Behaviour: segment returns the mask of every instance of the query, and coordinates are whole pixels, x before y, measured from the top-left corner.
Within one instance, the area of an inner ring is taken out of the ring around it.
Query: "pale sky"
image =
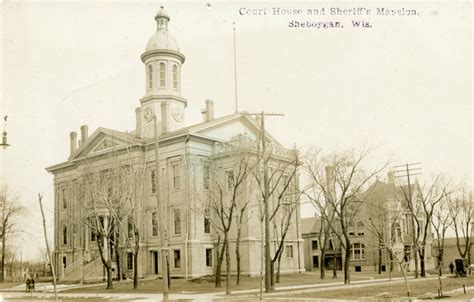
[[[87,123],[90,135],[98,126],[125,131],[135,127],[135,109],[145,92],[144,69],[140,56],[156,27],[154,16],[163,4],[171,18],[169,28],[187,59],[182,69],[182,95],[188,99],[186,118],[188,125],[201,121],[200,111],[206,99],[214,99],[217,116],[234,113],[234,78],[232,22],[236,23],[239,110],[281,112],[285,117],[268,118],[267,125],[273,135],[289,148],[295,144],[303,149],[313,145],[328,150],[369,145],[377,147],[375,159],[381,161],[390,158],[392,165],[421,161],[424,175],[442,171],[457,181],[472,182],[472,65],[471,8],[469,2],[424,2],[416,4],[397,2],[362,3],[290,2],[280,4],[244,2],[185,2],[90,1],[72,2],[4,1],[2,5],[2,70],[0,114],[9,116],[7,126],[10,148],[0,151],[0,183],[19,193],[29,212],[24,227],[24,234],[15,238],[26,260],[36,257],[43,240],[37,197],[38,192],[44,193],[50,233],[53,219],[53,176],[45,172],[45,167],[65,161],[69,151],[69,132]],[[308,9],[338,7],[345,8],[362,7],[374,9],[378,7],[417,9],[419,16],[251,16],[238,14],[241,7],[271,9],[275,7]],[[307,21],[339,21],[345,25],[342,29],[288,28],[288,20]],[[352,19],[372,22],[372,29],[354,29],[351,25]],[[305,208],[303,216],[312,215]]]

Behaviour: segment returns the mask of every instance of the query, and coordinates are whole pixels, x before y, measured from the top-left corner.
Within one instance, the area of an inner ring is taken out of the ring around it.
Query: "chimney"
[[[80,145],[85,144],[87,140],[88,136],[88,127],[87,125],[83,125],[80,127],[81,133],[81,141]]]
[[[70,155],[72,155],[77,148],[77,132],[73,131],[74,132],[70,132]]]
[[[168,132],[169,131],[168,122],[168,114],[169,106],[168,102],[162,102],[161,105],[161,134],[164,134]]]
[[[141,111],[141,107],[137,107],[135,110],[136,116],[136,124],[135,135],[139,138],[143,137],[142,136],[142,126]]]
[[[206,109],[207,121],[215,120],[214,119],[214,102],[212,100],[208,99],[205,103],[206,105]]]
[[[205,101],[205,108],[201,110],[201,111],[203,118],[203,122],[208,122],[214,119],[214,103],[213,101],[208,99],[208,100]]]
[[[330,194],[332,199],[336,198],[335,197],[336,192],[335,191],[335,183],[336,179],[335,178],[335,174],[334,167],[330,166],[326,166],[325,168],[326,174],[326,182],[328,194]]]
[[[389,171],[387,174],[387,183],[390,184],[394,184],[395,182],[394,172],[393,171]]]

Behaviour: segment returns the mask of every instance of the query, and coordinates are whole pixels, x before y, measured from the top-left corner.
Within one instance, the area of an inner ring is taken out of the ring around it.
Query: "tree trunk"
[[[216,247],[217,255],[217,259],[215,277],[215,285],[216,289],[221,287],[221,274],[223,259],[224,259],[225,245],[227,234],[225,234],[224,237],[224,242],[219,252],[220,239],[219,235],[218,240]]]
[[[2,234],[2,250],[1,261],[0,266],[1,264],[0,271],[1,269],[0,276],[0,282],[4,282],[5,270],[4,271],[5,259],[4,257],[5,253],[5,234]]]
[[[350,242],[347,238],[346,240],[345,256],[344,267],[344,284],[350,284],[350,271],[349,273],[350,259],[351,254],[350,247]]]
[[[113,288],[111,267],[112,266],[111,261],[110,249],[109,246],[110,242],[106,242],[109,243],[106,245],[105,252],[102,245],[104,240],[110,241],[107,239],[109,238],[105,238],[100,233],[97,239],[97,242],[102,263],[106,270],[107,278],[107,285],[106,289],[111,289]],[[105,253],[107,253],[107,259],[104,254]]]
[[[115,239],[114,245],[115,253],[115,261],[117,264],[117,279],[120,283],[120,280],[122,280],[122,267],[120,261],[122,257],[121,258],[121,253],[119,244],[120,240],[120,233],[121,232],[117,231]]]
[[[378,252],[378,274],[381,274],[382,272],[382,249],[379,243]]]
[[[334,246],[333,262],[333,279],[337,279],[337,250]]]
[[[406,271],[407,270],[403,268],[403,264],[400,264],[401,269],[403,274],[405,284],[407,293],[407,297],[410,297],[410,290],[408,281]]]
[[[280,253],[278,257],[276,277],[276,282],[274,283],[280,283],[280,275],[281,261],[282,253]]]
[[[419,251],[420,261],[420,273],[421,277],[426,277],[425,262],[425,245],[422,245],[422,246]]]
[[[135,229],[135,244],[133,256],[133,288],[136,289],[138,288],[138,262],[139,244],[140,240],[139,239],[139,234],[138,230]]]
[[[107,261],[108,263],[107,267],[106,265],[107,279],[107,288],[105,289],[113,289],[112,274],[112,264],[110,259]]]
[[[275,283],[275,278],[274,269],[275,263],[272,258],[270,262],[270,290],[273,291],[274,291]]]
[[[240,224],[237,229],[236,248],[235,247],[236,257],[236,264],[237,272],[236,281],[236,285],[239,285],[240,283],[241,269],[241,264],[240,245],[241,233],[241,229]]]
[[[226,267],[226,293],[227,295],[231,294],[230,285],[231,274],[230,273],[230,258],[229,243],[227,237],[228,236],[225,236],[224,247],[225,245],[225,249]]]
[[[442,273],[442,263],[443,262],[439,261],[438,266],[438,273],[439,287],[439,291],[440,297],[441,297],[445,296],[443,294],[442,277],[441,279]]]
[[[320,279],[325,279],[325,269],[324,265],[325,253],[325,249],[322,249],[321,252],[321,259],[319,260],[320,268]]]

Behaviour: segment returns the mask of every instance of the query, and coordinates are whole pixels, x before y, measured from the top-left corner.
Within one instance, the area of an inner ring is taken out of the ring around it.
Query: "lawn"
[[[404,282],[396,282],[398,283],[366,286],[357,288],[351,288],[347,290],[333,290],[327,289],[323,291],[319,290],[308,290],[294,294],[288,293],[282,296],[294,298],[321,298],[344,299],[350,299],[365,300],[376,297],[381,298],[386,298],[407,297],[406,288]],[[439,286],[438,278],[428,280],[420,278],[421,279],[413,279],[409,280],[410,292],[411,297],[422,297],[436,296]],[[443,288],[444,293],[461,288],[465,285],[466,287],[474,285],[474,277],[458,278],[450,276],[442,280]]]
[[[141,280],[137,290],[133,290],[133,285],[131,281],[114,282],[113,289],[107,291],[104,284],[94,286],[67,290],[67,292],[102,292],[123,293],[127,292],[148,293],[158,293],[162,291],[162,283],[161,279],[149,279],[147,280]],[[205,277],[192,280],[176,279],[172,279],[170,293],[206,293],[221,292],[225,291],[226,281],[225,277],[222,278],[222,288],[214,288],[214,277]],[[343,273],[339,270],[337,279],[332,279],[332,272],[327,272],[326,279],[320,280],[319,273],[309,272],[298,274],[286,274],[281,276],[281,282],[275,286],[279,287],[295,285],[305,285],[338,282],[343,282]],[[260,277],[242,277],[240,286],[236,286],[236,280],[234,276],[231,279],[231,291],[240,290],[259,289],[260,281]],[[378,274],[371,272],[363,272],[361,273],[351,273],[351,280],[363,280],[383,278],[388,278],[388,273]],[[401,276],[398,272],[391,275],[394,277]]]

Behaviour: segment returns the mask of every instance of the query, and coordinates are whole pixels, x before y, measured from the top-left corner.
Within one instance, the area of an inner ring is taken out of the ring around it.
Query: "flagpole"
[[[234,84],[235,102],[235,113],[239,112],[238,111],[238,106],[237,87],[237,73],[236,54],[236,35],[235,22],[233,22],[233,29],[234,55]]]

